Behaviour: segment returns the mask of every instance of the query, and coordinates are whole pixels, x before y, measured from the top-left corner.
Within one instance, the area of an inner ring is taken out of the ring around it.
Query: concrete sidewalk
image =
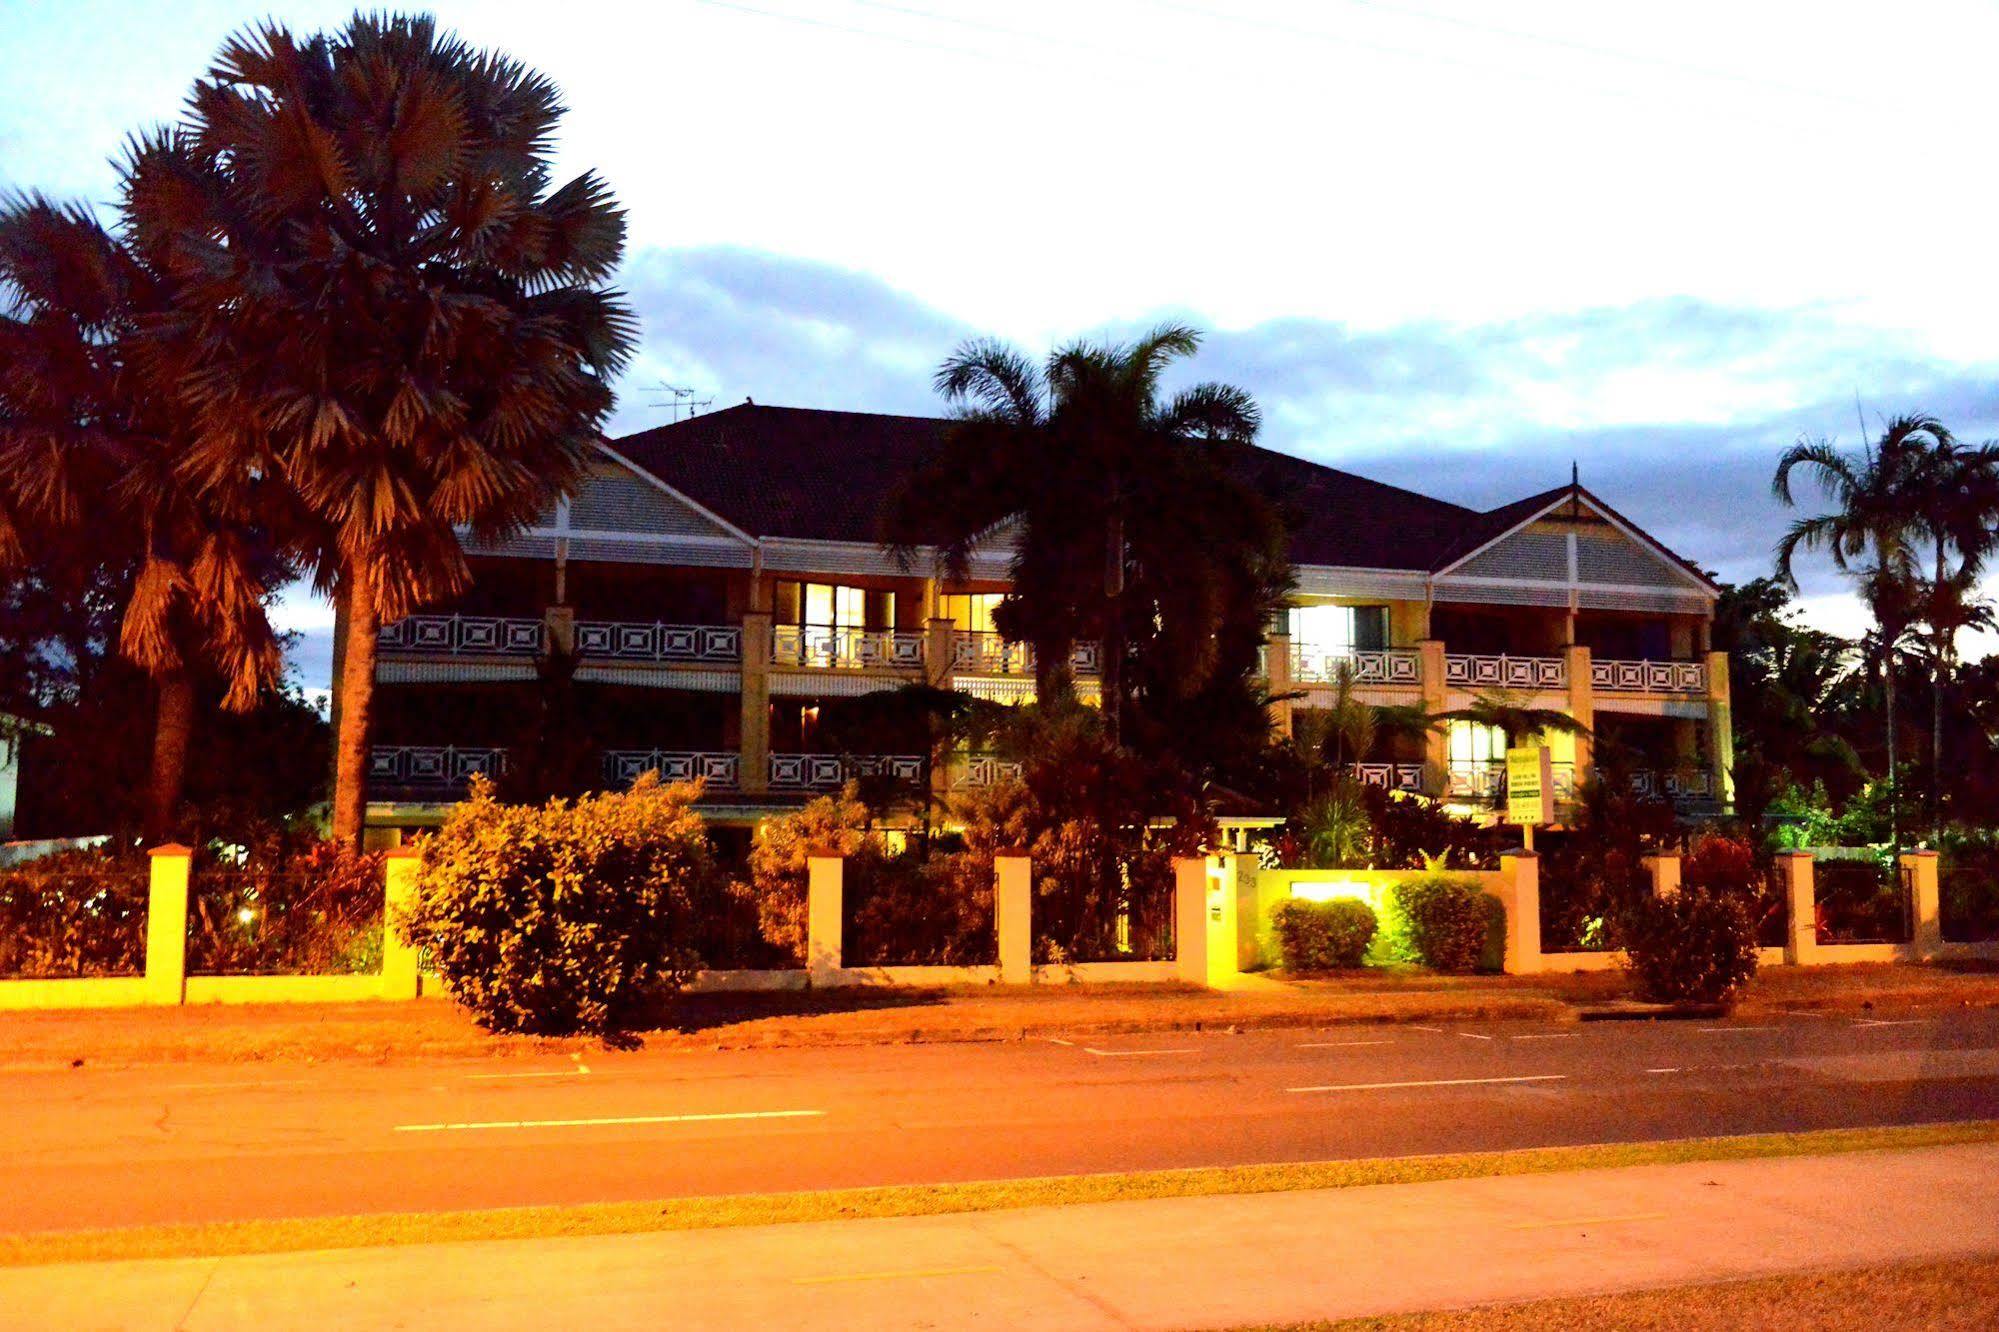
[[[1684,1165],[1237,1197],[1179,1199],[974,1214],[620,1236],[0,1270],[0,1327],[13,1328],[567,1327],[1219,1328],[1530,1299],[1999,1251],[1999,1146],[1980,1145],[1848,1156]]]

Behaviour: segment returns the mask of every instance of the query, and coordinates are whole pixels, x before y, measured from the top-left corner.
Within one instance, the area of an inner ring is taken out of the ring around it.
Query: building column
[[[575,635],[576,619],[574,608],[565,604],[554,604],[544,610],[544,624],[548,652],[552,655],[562,656],[574,653],[576,641]]]
[[[1425,712],[1433,717],[1447,709],[1446,661],[1445,644],[1440,640],[1425,637],[1416,644],[1420,662],[1421,701]],[[1427,731],[1425,739],[1425,787],[1434,794],[1442,795],[1448,792],[1449,737],[1443,728]]]
[[[772,616],[769,610],[750,610],[743,615],[741,642],[740,684],[741,717],[740,728],[739,789],[746,794],[762,794],[767,790],[769,771],[769,682],[772,641]]]
[[[1725,812],[1733,808],[1732,770],[1734,763],[1731,702],[1728,653],[1710,650],[1707,654],[1709,743],[1708,755],[1715,798]]]
[[[1578,787],[1588,778],[1593,764],[1594,746],[1592,737],[1595,728],[1592,659],[1591,649],[1587,645],[1572,644],[1564,649],[1570,716],[1591,731],[1592,735],[1574,737],[1575,779]]]
[[[1267,695],[1273,700],[1267,705],[1270,724],[1278,736],[1289,737],[1293,732],[1293,700],[1278,698],[1292,691],[1292,675],[1291,639],[1288,633],[1271,633],[1267,637],[1264,655]]]
[[[924,672],[927,683],[933,688],[948,691],[954,688],[956,622],[933,614],[937,603],[934,580],[927,580],[925,599],[932,612],[926,622],[924,653]],[[941,803],[947,796],[951,787],[951,768],[955,755],[955,744],[946,746],[943,736],[936,732],[936,722],[928,739],[934,759],[930,774],[930,794]]]

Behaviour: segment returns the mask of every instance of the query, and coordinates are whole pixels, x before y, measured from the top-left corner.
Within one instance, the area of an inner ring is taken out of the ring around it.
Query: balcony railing
[[[991,754],[974,754],[967,757],[963,770],[954,784],[966,788],[983,788],[1021,780],[1024,768],[1021,762],[1005,760]]]
[[[1321,651],[1304,644],[1293,643],[1290,650],[1291,679],[1295,683],[1337,683],[1343,668],[1356,684],[1416,686],[1420,684],[1421,660],[1419,652],[1405,650]]]
[[[908,755],[770,754],[768,784],[772,791],[820,790],[836,788],[850,780],[884,777],[899,781],[917,782],[923,779],[924,763],[922,756]]]
[[[579,621],[575,626],[575,645],[578,656],[649,662],[735,663],[741,659],[741,627],[610,621]]]
[[[1601,692],[1638,692],[1706,695],[1708,688],[1708,669],[1705,662],[1660,660],[1625,660],[1605,659],[1591,661],[1591,682],[1593,690]]]
[[[774,627],[772,635],[772,663],[782,665],[822,668],[873,669],[920,669],[924,663],[924,636],[921,632],[837,627],[781,625]]]
[[[378,650],[470,656],[531,656],[543,651],[545,628],[541,619],[453,615],[411,615],[378,629]]]
[[[1421,792],[1424,786],[1425,765],[1421,763],[1361,763],[1350,765],[1350,771],[1362,784],[1396,791]]]
[[[608,784],[621,788],[628,786],[646,771],[658,772],[661,780],[668,783],[702,781],[711,789],[735,790],[740,786],[740,755],[731,751],[609,750],[604,755],[604,775]]]
[[[1506,792],[1506,765],[1502,759],[1488,762],[1457,762],[1449,765],[1446,774],[1446,798],[1496,804]],[[1573,800],[1576,789],[1575,765],[1571,762],[1553,762],[1551,766],[1552,795],[1556,801]]]
[[[377,745],[370,748],[369,781],[391,787],[440,792],[461,792],[475,774],[495,780],[505,771],[507,750],[498,747],[404,746]]]
[[[1445,657],[1446,685],[1477,689],[1541,690],[1566,688],[1567,679],[1566,664],[1563,657],[1531,657],[1450,654]]]
[[[1025,675],[1034,673],[1036,657],[1031,644],[1007,641],[1002,635],[993,632],[956,630],[953,634],[953,672],[975,675]],[[1073,643],[1071,654],[1071,669],[1076,676],[1096,676],[1100,670],[1100,644],[1092,639]]]
[[[1642,770],[1632,773],[1630,779],[1631,789],[1639,795],[1677,800],[1690,800],[1712,799],[1715,793],[1713,774],[1707,770],[1690,769],[1686,770]]]

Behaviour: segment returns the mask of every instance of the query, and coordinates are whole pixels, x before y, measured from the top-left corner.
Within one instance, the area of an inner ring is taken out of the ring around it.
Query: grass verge
[[[1829,1327],[1865,1327],[1875,1332],[1981,1332],[1999,1325],[1999,1258],[1985,1257],[1800,1274],[1598,1296],[1556,1299],[1525,1304],[1292,1325],[1281,1332],[1549,1332],[1586,1328],[1615,1328],[1623,1332],[1732,1332],[1750,1326],[1762,1332],[1812,1332]]]
[[[1323,1162],[1166,1170],[946,1184],[413,1214],[389,1214],[158,1226],[0,1236],[0,1266],[11,1266],[664,1231],[938,1214],[1168,1198],[1312,1190],[1580,1170],[1904,1149],[1999,1141],[1999,1120]]]

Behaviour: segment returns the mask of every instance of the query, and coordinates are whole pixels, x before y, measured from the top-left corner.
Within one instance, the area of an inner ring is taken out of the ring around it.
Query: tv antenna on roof
[[[687,419],[691,419],[701,411],[713,405],[713,397],[695,398],[696,389],[690,386],[682,386],[669,384],[662,380],[657,386],[646,391],[655,397],[654,406],[669,410],[673,422],[679,422],[685,409]]]

